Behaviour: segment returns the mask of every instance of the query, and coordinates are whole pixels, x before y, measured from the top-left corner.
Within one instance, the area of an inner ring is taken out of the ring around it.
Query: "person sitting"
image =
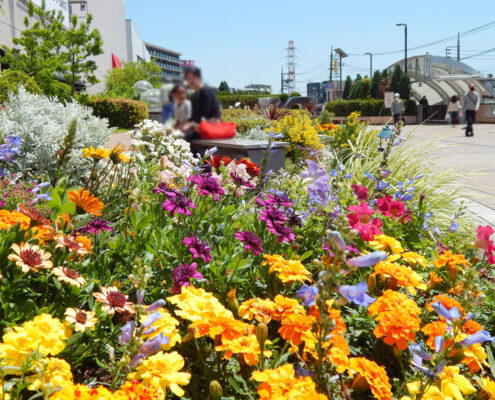
[[[171,94],[174,100],[174,113],[175,119],[174,128],[182,130],[182,129],[188,122],[191,118],[192,112],[191,102],[187,98],[187,92],[186,87],[182,84],[177,84],[172,88]]]

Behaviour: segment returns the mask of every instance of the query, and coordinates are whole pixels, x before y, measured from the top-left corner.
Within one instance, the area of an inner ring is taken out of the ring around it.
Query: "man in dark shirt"
[[[184,75],[188,85],[195,92],[191,99],[192,111],[191,122],[184,128],[185,140],[190,143],[195,139],[200,138],[196,127],[203,119],[210,120],[220,120],[220,104],[212,89],[203,84],[201,76],[201,70],[196,67],[189,67],[185,69]],[[195,150],[191,145],[191,152]]]

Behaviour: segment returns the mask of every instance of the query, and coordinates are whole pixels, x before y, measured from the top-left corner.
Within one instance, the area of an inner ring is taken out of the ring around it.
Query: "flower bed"
[[[492,279],[495,247],[491,227],[479,227],[475,233],[460,213],[452,217],[454,192],[437,194],[447,179],[435,175],[409,158],[415,148],[403,143],[398,131],[380,153],[375,133],[357,129],[345,136],[351,138],[344,157],[327,147],[308,152],[311,156],[278,176],[246,160],[234,161],[216,156],[213,150],[200,161],[193,158],[186,143],[156,124],[145,120],[135,131],[132,151],[87,146],[80,154],[92,167],[77,180],[68,180],[65,174],[67,143],[61,145],[56,171],[20,179],[10,174],[13,160],[22,160],[22,138],[3,134],[0,155],[4,176],[0,189],[0,331],[0,372],[2,397],[56,399],[264,399],[437,398],[491,398],[495,396],[490,330],[494,328]],[[297,127],[311,129],[300,121],[283,132],[293,138]]]

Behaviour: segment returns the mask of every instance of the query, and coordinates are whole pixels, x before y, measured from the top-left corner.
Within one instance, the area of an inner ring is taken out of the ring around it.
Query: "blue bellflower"
[[[297,292],[297,297],[303,300],[302,304],[309,307],[314,305],[316,296],[318,295],[319,291],[318,287],[313,285],[313,286],[302,285],[302,286]]]
[[[348,285],[344,285],[338,288],[339,293],[345,298],[349,301],[361,306],[367,307],[376,301],[376,299],[372,297],[367,294],[368,290],[367,282],[361,282],[352,286]]]
[[[386,260],[388,258],[388,254],[383,251],[374,251],[374,252],[347,260],[347,264],[354,267],[360,267],[358,268],[373,266],[377,264],[378,262]]]

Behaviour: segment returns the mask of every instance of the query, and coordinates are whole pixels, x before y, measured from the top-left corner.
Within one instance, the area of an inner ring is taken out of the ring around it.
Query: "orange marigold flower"
[[[87,191],[81,188],[77,191],[68,191],[67,193],[68,199],[76,205],[76,211],[80,214],[85,214],[83,213],[92,214],[97,216],[101,216],[101,210],[103,210],[104,205],[99,199],[91,194]]]
[[[463,254],[454,254],[449,251],[445,251],[438,256],[436,260],[433,261],[433,265],[437,268],[442,268],[440,267],[446,266],[449,270],[453,268],[457,269],[457,267],[462,266],[467,267],[471,265],[465,258]]]
[[[426,290],[426,285],[423,280],[422,277],[410,268],[402,265],[384,260],[375,265],[374,270],[375,274],[379,275],[383,277],[392,279],[394,283],[398,286],[406,288],[413,294],[415,294],[415,288]]]
[[[49,269],[53,267],[53,263],[49,260],[52,254],[45,252],[37,246],[31,246],[29,243],[21,242],[20,245],[16,244],[12,244],[11,248],[15,253],[8,255],[8,259],[14,261],[17,266],[21,267],[22,272],[26,273],[30,271],[37,272],[40,268],[45,269]]]
[[[463,332],[464,332],[468,335],[474,334],[475,333],[479,331],[484,329],[482,325],[471,319],[470,319],[466,321],[462,327]]]
[[[267,324],[271,321],[273,314],[274,314],[276,305],[272,301],[268,299],[264,299],[254,298],[243,302],[240,306],[238,312],[240,317],[250,320],[254,318],[259,322],[263,322]]]
[[[56,233],[55,229],[53,227],[49,226],[35,226],[31,228],[33,233],[32,239],[38,239],[38,242],[43,244],[44,243],[49,240],[52,240]]]
[[[263,255],[266,261],[261,265],[269,265],[269,273],[278,273],[278,277],[282,282],[287,283],[291,283],[295,281],[303,282],[311,280],[311,274],[304,266],[299,260],[285,260],[282,256],[278,255]]]
[[[223,340],[232,340],[252,332],[253,326],[234,319],[231,313],[218,314],[214,312],[203,314],[203,319],[195,321],[189,326],[195,330],[194,334],[196,338],[198,338],[206,335],[213,339],[220,334]]]
[[[126,381],[113,395],[114,400],[160,400],[163,398],[163,394],[154,386],[150,384],[145,385],[136,380]]]
[[[327,343],[329,346],[328,353],[327,351],[328,358],[332,364],[334,364],[336,368],[338,373],[342,373],[349,368],[349,360],[350,350],[348,344],[346,340],[343,336],[339,335],[335,335],[330,337],[329,341]]]
[[[91,252],[93,245],[92,247],[92,243],[91,239],[85,236],[79,235],[78,234],[75,238],[75,242],[79,243],[81,246],[89,252]]]
[[[0,230],[7,230],[16,224],[19,223],[21,229],[26,230],[30,228],[31,219],[23,214],[16,211],[10,211],[3,209],[5,210],[0,210]]]
[[[311,343],[315,341],[312,331],[313,325],[316,320],[314,316],[309,315],[291,314],[288,313],[282,317],[281,326],[278,331],[281,337],[289,342],[294,346],[299,346],[304,340],[307,346],[312,347]]]
[[[132,303],[127,300],[128,296],[121,293],[117,288],[112,286],[107,288],[101,286],[101,292],[97,292],[93,293],[93,295],[97,301],[103,304],[102,310],[107,311],[109,315],[113,315],[115,312],[122,313],[126,312],[131,314],[136,313]]]
[[[435,349],[435,337],[440,336],[445,336],[447,326],[445,322],[441,321],[435,321],[422,326],[424,327],[420,330],[429,337],[426,341],[427,346],[433,350]]]
[[[369,306],[368,310],[370,315],[374,315],[379,324],[374,330],[374,334],[378,338],[384,337],[383,342],[389,345],[396,345],[399,350],[405,350],[408,345],[408,341],[415,341],[415,331],[420,330],[420,320],[419,318],[420,310],[416,303],[405,295],[388,289],[377,301]]]
[[[360,357],[358,358],[351,358],[349,367],[351,371],[358,374],[366,380],[375,398],[382,400],[392,400],[392,395],[391,386],[388,377],[384,368],[372,361]]]
[[[286,313],[297,314],[301,314],[305,315],[306,311],[304,307],[296,300],[288,297],[285,297],[281,295],[277,295],[274,299],[274,303],[275,305],[274,310],[272,315],[272,319],[280,321]]]
[[[243,357],[247,365],[251,365],[253,366],[257,365],[259,361],[260,347],[256,337],[256,335],[250,334],[252,335],[238,337],[231,340],[222,340],[222,344],[214,348],[218,351],[225,351],[223,358],[229,360],[233,354],[241,354]],[[268,350],[264,350],[264,357],[270,357],[272,353]],[[272,342],[266,341],[267,345]]]
[[[443,281],[443,279],[437,275],[434,271],[430,271],[429,276],[428,288],[432,288]]]

